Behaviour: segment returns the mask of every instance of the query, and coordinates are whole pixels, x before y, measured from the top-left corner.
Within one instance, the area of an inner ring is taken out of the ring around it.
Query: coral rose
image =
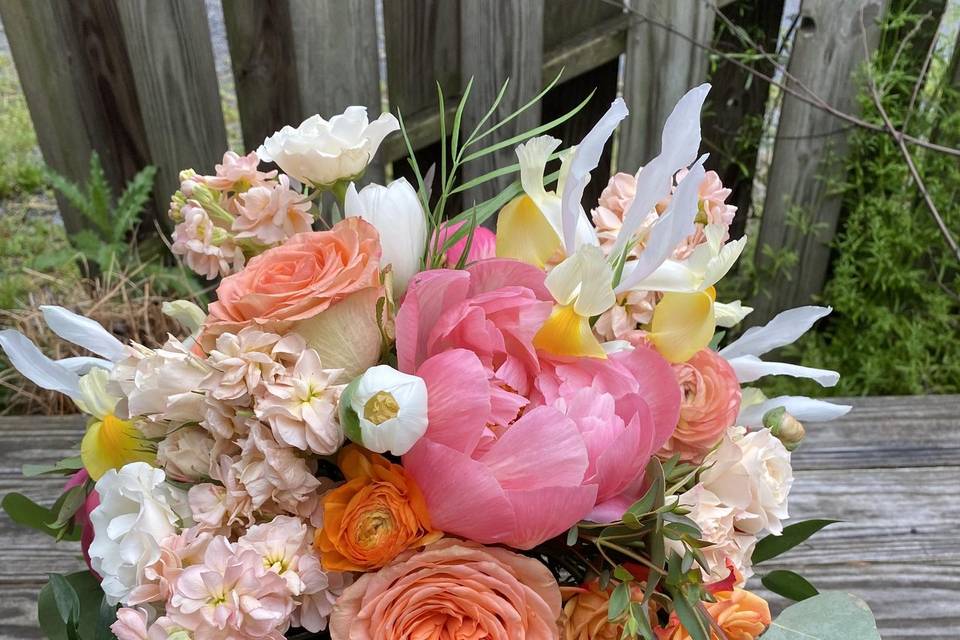
[[[581,587],[562,589],[565,601],[560,622],[562,640],[619,640],[623,631],[623,626],[617,622],[609,622],[608,617],[608,606],[611,593],[614,585],[610,585],[607,589],[602,589],[597,580],[590,580]],[[642,598],[642,593],[638,593],[636,599]]]
[[[375,574],[366,574],[344,592],[336,604],[330,622],[332,640],[367,640],[373,638],[430,638],[436,640],[451,640],[465,638],[499,638],[503,640],[544,640],[557,638],[557,620],[561,612],[561,596],[557,583],[547,568],[536,560],[499,548],[486,548],[476,544],[452,539],[444,539],[417,553],[408,552]]]
[[[301,233],[293,236],[283,244],[254,257],[241,272],[223,279],[217,290],[217,301],[211,304],[202,339],[206,347],[216,336],[227,331],[235,333],[244,326],[255,325],[275,331],[291,327],[294,323],[311,319],[352,295],[361,292],[381,289],[379,266],[381,251],[378,233],[374,227],[360,218],[348,218],[335,225],[329,231]]]
[[[710,616],[722,630],[728,640],[754,640],[762,634],[771,621],[771,615],[767,602],[755,594],[742,589],[734,589],[730,591],[721,591],[713,594],[717,602],[712,603],[704,603]],[[691,636],[680,623],[676,613],[672,613],[666,627],[656,629],[657,640],[690,640]],[[718,636],[711,631],[711,639],[716,640]]]
[[[440,538],[443,533],[432,530],[426,504],[419,488],[400,465],[392,464],[382,456],[368,452],[357,446],[351,445],[342,449],[337,462],[348,481],[323,497],[323,527],[316,532],[315,545],[320,552],[324,569],[338,571],[366,571],[384,566],[402,552],[412,547],[426,545]]]
[[[709,450],[720,441],[727,427],[733,425],[738,415],[741,399],[741,389],[734,370],[725,359],[710,349],[702,349],[686,362],[674,365],[674,372],[683,392],[679,422],[675,431],[662,450],[667,456],[680,453],[683,459],[700,462]]]

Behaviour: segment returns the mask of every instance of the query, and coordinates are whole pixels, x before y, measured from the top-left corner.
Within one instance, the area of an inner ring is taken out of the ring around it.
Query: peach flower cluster
[[[260,160],[255,151],[243,157],[228,150],[212,176],[201,176],[189,169],[180,173],[181,187],[172,199],[170,216],[176,222],[171,247],[175,254],[182,256],[188,267],[208,279],[240,272],[248,258],[270,247],[279,245],[295,234],[309,231],[313,221],[310,202],[293,188],[289,178],[274,171],[263,172],[258,169]]]
[[[742,589],[734,589],[729,591],[721,591],[713,594],[716,602],[704,604],[708,613],[729,640],[757,640],[771,623],[771,615],[767,602],[755,594]],[[681,624],[676,613],[672,613],[666,626],[655,630],[658,640],[691,640],[691,635]],[[715,632],[711,632],[711,640],[715,640],[719,637]]]

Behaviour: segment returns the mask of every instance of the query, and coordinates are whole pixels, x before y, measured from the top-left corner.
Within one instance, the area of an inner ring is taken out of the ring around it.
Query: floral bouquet
[[[42,308],[49,330],[93,354],[54,362],[16,330],[0,332],[0,343],[14,366],[38,386],[67,394],[90,419],[77,456],[26,473],[68,475],[62,496],[48,509],[12,493],[2,503],[10,517],[62,540],[79,540],[90,571],[52,576],[39,597],[40,625],[50,638],[144,640],[363,639],[684,639],[879,638],[869,610],[851,595],[823,593],[789,570],[768,572],[763,585],[798,602],[772,623],[767,601],[743,587],[757,565],[800,543],[830,520],[784,525],[792,477],[790,453],[804,438],[803,422],[830,421],[850,408],[803,397],[767,397],[747,384],[769,375],[789,375],[835,385],[838,373],[761,359],[764,354],[794,341],[831,310],[818,307],[795,308],[718,345],[752,309],[718,297],[716,286],[742,253],[746,239],[727,235],[736,209],[724,202],[729,193],[701,157],[699,118],[708,84],[685,94],[664,125],[661,153],[634,174],[617,173],[587,213],[581,199],[605,145],[628,110],[619,98],[575,148],[543,134],[577,113],[485,148],[481,143],[507,119],[462,122],[469,86],[448,129],[441,113],[442,161],[424,173],[407,143],[414,180],[355,186],[384,138],[404,126],[390,113],[369,122],[364,107],[282,128],[246,157],[228,151],[212,176],[185,170],[170,208],[173,250],[195,273],[220,282],[207,310],[182,299],[163,306],[184,328],[161,345],[123,344],[97,323],[59,307]],[[506,146],[516,145],[517,164],[462,182],[465,165]],[[493,198],[451,211],[475,186],[518,171],[519,179]]]

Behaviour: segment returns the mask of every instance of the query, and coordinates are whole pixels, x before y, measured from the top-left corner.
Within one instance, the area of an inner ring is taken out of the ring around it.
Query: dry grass
[[[46,327],[38,306],[48,304],[60,305],[97,321],[122,341],[134,341],[149,347],[154,347],[164,343],[168,334],[183,335],[183,329],[177,322],[161,313],[161,304],[170,297],[157,294],[151,278],[138,278],[136,273],[110,275],[98,280],[86,281],[80,291],[73,291],[68,301],[56,286],[40,287],[29,295],[29,302],[24,309],[13,311],[0,310],[0,325],[20,330],[35,343],[48,356],[55,359],[80,355],[91,355],[83,349],[60,339]],[[25,379],[5,362],[0,362],[0,389],[7,397],[0,415],[58,415],[77,413],[73,403],[61,394],[40,389]],[[31,276],[40,279],[51,279],[48,275],[32,271]]]

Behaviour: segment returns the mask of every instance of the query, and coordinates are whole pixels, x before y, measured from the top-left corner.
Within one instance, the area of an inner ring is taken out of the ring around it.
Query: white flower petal
[[[829,307],[805,306],[788,310],[779,314],[762,327],[751,327],[738,339],[721,350],[720,354],[729,359],[745,355],[759,356],[769,351],[792,343],[810,329],[817,320],[826,316],[833,310]]]
[[[583,245],[577,251],[554,268],[546,278],[545,284],[558,303],[562,305],[574,304],[577,314],[586,317],[597,316],[613,306],[616,301],[612,287],[613,274],[611,267],[600,249],[591,245]]]
[[[63,339],[86,349],[111,361],[115,362],[127,356],[127,351],[123,343],[105,329],[97,322],[84,316],[77,314],[59,306],[41,305],[40,309],[43,313],[45,322],[54,333]]]
[[[657,203],[669,194],[673,175],[694,161],[700,144],[700,112],[706,96],[710,88],[710,84],[703,84],[690,91],[681,98],[665,122],[661,137],[661,152],[637,174],[636,197],[624,217],[624,222],[611,255],[618,255],[625,243],[633,237],[644,219]],[[647,276],[646,273],[637,280]]]
[[[751,405],[741,410],[737,420],[737,424],[750,427],[760,426],[764,415],[770,410],[781,407],[801,422],[827,422],[846,415],[853,407],[846,405],[841,405],[801,396],[779,396],[760,403]]]
[[[755,356],[746,355],[727,360],[736,373],[738,381],[742,383],[751,382],[768,375],[785,375],[800,378],[812,379],[822,386],[827,387],[832,387],[838,382],[840,375],[834,371],[778,362],[766,362]]]
[[[65,367],[55,362],[42,353],[35,344],[20,332],[13,330],[2,330],[0,334],[0,346],[6,354],[12,365],[25,377],[41,388],[62,393],[75,400],[80,397],[79,376]]]
[[[617,294],[631,289],[654,272],[674,251],[680,242],[695,231],[695,219],[698,211],[699,193],[699,186],[705,175],[703,164],[707,158],[704,154],[683,178],[678,185],[665,212],[651,227],[649,237],[645,246],[629,276],[625,277],[617,288]],[[638,181],[637,194],[633,204],[640,200],[640,185]],[[618,236],[618,244],[624,236],[626,223]],[[632,204],[626,216],[630,216],[634,206]],[[613,255],[617,255],[615,246]],[[644,175],[642,171],[638,180]]]
[[[103,359],[86,356],[76,356],[74,357],[69,357],[56,360],[55,363],[78,375],[83,375],[95,368],[101,368],[110,371],[114,367],[114,363]]]
[[[544,186],[544,179],[545,167],[550,156],[554,153],[561,143],[559,139],[546,135],[533,138],[526,142],[516,147],[516,153],[520,167],[520,180],[524,191],[533,201],[542,212],[547,207],[546,202],[548,194]],[[557,228],[558,236],[561,231]]]
[[[718,327],[729,328],[739,324],[747,315],[753,311],[752,307],[743,306],[740,300],[738,300],[728,303],[715,302],[714,309],[716,322]]]
[[[622,98],[617,98],[597,123],[586,135],[577,147],[569,166],[568,173],[564,182],[562,193],[562,217],[563,237],[566,253],[570,256],[576,249],[577,229],[581,226],[580,219],[586,217],[581,202],[584,190],[590,178],[590,172],[598,166],[604,147],[616,128],[629,112]]]

